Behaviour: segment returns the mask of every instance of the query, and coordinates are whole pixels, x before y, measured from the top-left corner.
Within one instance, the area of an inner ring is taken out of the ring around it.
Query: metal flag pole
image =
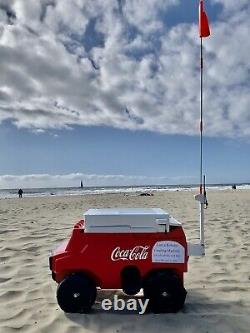
[[[204,253],[205,255],[204,242],[204,208],[205,200],[203,190],[203,54],[202,35],[200,38],[200,194],[201,198],[200,203],[200,244],[203,248],[204,249]]]
[[[203,0],[199,0],[199,25],[200,47],[200,184],[199,195],[195,196],[195,198],[200,204],[200,251],[202,255],[205,255],[204,232],[204,209],[207,204],[205,186],[205,175],[203,179],[203,46],[202,41],[203,43],[203,37],[207,37],[210,35],[210,31],[207,17],[205,12],[203,8]]]
[[[202,190],[203,186],[202,187],[203,175],[203,52],[202,37],[200,37],[200,194],[202,194]]]

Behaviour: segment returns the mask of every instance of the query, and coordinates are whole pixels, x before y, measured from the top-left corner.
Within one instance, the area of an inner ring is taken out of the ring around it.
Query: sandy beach
[[[111,291],[101,293],[91,314],[65,314],[59,307],[56,300],[56,283],[51,279],[48,263],[49,252],[61,241],[69,237],[74,223],[82,217],[83,212],[90,208],[113,207],[161,207],[182,222],[189,241],[194,241],[198,236],[198,206],[193,197],[194,192],[159,192],[150,197],[141,197],[137,195],[111,194],[82,196],[11,199],[0,199],[0,333],[25,332],[57,332],[62,333],[93,332],[140,332],[231,333],[250,333],[250,191],[245,190],[229,191],[208,191],[209,207],[206,212],[206,258],[191,258],[189,262],[189,271],[185,276],[185,284],[188,294],[184,308],[178,314],[129,314],[125,312],[107,312],[101,309],[100,301],[103,296],[112,295]]]

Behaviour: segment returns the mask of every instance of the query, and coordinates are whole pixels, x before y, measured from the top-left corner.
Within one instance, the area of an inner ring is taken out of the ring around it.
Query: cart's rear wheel
[[[166,312],[170,313],[179,311],[183,306],[185,301],[186,295],[186,291],[180,279],[174,272],[170,271],[156,271],[145,279],[144,284],[144,297],[149,299],[149,307],[153,312],[157,313]]]
[[[96,286],[94,281],[85,275],[76,273],[68,276],[58,285],[57,292],[57,300],[59,305],[64,312],[73,313],[86,313],[90,311],[91,307],[94,303],[96,298]]]

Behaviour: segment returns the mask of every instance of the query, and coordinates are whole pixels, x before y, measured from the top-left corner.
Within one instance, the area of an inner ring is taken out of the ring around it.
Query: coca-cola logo
[[[123,249],[119,247],[117,247],[113,250],[111,254],[111,258],[113,261],[124,260],[143,260],[147,259],[148,255],[149,246],[135,246],[134,248],[130,249]]]

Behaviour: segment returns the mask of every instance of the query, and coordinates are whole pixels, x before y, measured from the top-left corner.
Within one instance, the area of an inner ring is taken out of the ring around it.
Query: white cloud
[[[153,32],[157,32],[163,28],[163,23],[159,17],[159,13],[166,11],[171,6],[179,4],[179,0],[160,0],[156,1],[148,0],[131,0],[129,1],[124,1],[123,12],[124,16],[131,25],[134,26],[144,34],[152,33]]]
[[[38,1],[0,0],[0,121],[9,119],[18,126],[40,131],[50,128],[66,128],[76,125],[106,125],[120,128],[152,130],[165,133],[194,135],[198,133],[199,111],[199,41],[196,24],[179,24],[171,28],[167,28],[161,14],[180,2],[176,0],[126,1],[42,0]],[[213,0],[213,3],[220,3],[223,9],[219,20],[211,23],[212,36],[204,41],[205,57],[204,107],[205,125],[205,133],[211,136],[250,137],[250,120],[248,108],[250,103],[249,86],[249,62],[250,40],[248,36],[250,29],[250,5],[245,1]],[[98,43],[95,39],[98,32],[103,40]],[[86,40],[93,45],[87,47]],[[93,34],[93,39],[85,33]],[[5,13],[8,8],[9,16]]]
[[[154,177],[138,176],[116,175],[99,175],[93,174],[71,173],[73,174],[58,175],[42,174],[20,175],[4,175],[0,176],[0,188],[4,189],[9,188],[40,188],[47,187],[45,188],[64,187],[79,187],[81,179],[83,181],[84,187],[99,186],[127,186],[134,185],[132,186],[141,185],[180,184],[187,184],[191,183],[195,181],[195,177]]]
[[[230,12],[231,11],[235,11],[233,12],[240,10],[244,8],[244,7],[249,5],[249,1],[247,0],[236,0],[238,1],[232,0],[209,0],[213,3],[217,4],[221,4],[223,7],[224,11],[226,14]]]

